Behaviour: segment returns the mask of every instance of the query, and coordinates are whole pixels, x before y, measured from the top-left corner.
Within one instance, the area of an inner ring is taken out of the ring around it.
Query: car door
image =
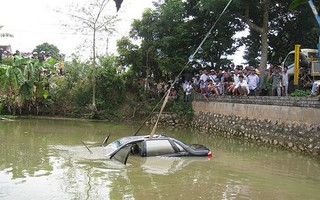
[[[145,157],[155,156],[159,156],[164,155],[162,156],[168,155],[172,155],[176,153],[176,151],[174,147],[172,145],[170,140],[168,139],[150,139],[152,140],[147,140],[142,143],[142,151],[141,155]]]
[[[120,149],[110,156],[110,159],[114,159],[124,164],[126,164],[127,160],[131,150],[133,144],[127,144],[120,148]]]

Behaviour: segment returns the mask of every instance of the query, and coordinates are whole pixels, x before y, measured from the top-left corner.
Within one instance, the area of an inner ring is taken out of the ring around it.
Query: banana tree
[[[49,79],[53,74],[54,69],[55,59],[52,58],[41,63],[38,59],[34,59],[28,60],[25,64],[24,72],[25,82],[21,86],[20,91],[21,99],[25,102],[25,106],[28,107],[28,111],[35,110],[36,114],[39,114],[43,106],[47,106],[48,103],[49,89],[50,88]]]
[[[10,113],[15,114],[17,107],[21,111],[22,108],[28,108],[28,111],[34,111],[38,114],[42,107],[47,105],[47,99],[49,95],[49,79],[53,73],[55,61],[54,59],[50,59],[41,63],[38,59],[34,59],[24,58],[19,56],[15,56],[12,58],[6,58],[3,64],[0,65],[0,73],[2,89],[1,90],[1,103],[5,105]]]
[[[7,108],[9,112],[15,114],[16,112],[16,108],[22,107],[21,106],[21,102],[19,96],[19,90],[21,85],[24,81],[25,80],[21,68],[21,62],[17,60],[18,61],[16,61],[12,59],[5,59],[4,63],[0,65],[1,71],[0,69],[1,77],[1,83],[2,87],[1,91],[3,102],[1,103],[5,103]]]

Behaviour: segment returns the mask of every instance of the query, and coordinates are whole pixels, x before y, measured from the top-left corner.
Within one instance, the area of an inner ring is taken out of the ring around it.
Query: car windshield
[[[127,143],[131,140],[131,137],[126,137],[122,138],[121,138],[117,140],[116,140],[109,144],[105,147],[107,154],[109,154],[114,151],[116,150],[121,146]]]
[[[109,154],[116,150],[117,149],[121,146],[121,144],[120,140],[115,140],[115,141],[109,144],[105,147],[107,154]]]

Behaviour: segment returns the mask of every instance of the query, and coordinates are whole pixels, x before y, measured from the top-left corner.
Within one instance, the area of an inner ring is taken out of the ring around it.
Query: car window
[[[315,52],[308,52],[308,58],[317,58],[317,53]]]
[[[168,154],[175,153],[175,152],[172,146],[169,141],[170,140],[147,140],[145,143],[145,147],[147,155],[148,156],[155,156]]]
[[[116,160],[124,164],[126,164],[129,154],[131,150],[132,145],[130,144],[128,145],[127,145],[123,147],[112,156],[111,158]]]
[[[296,54],[292,53],[288,55],[286,59],[284,64],[286,64],[284,65],[288,67],[294,64],[294,55]]]
[[[181,145],[174,141],[175,146],[176,145],[180,152],[185,152],[185,150]]]
[[[117,140],[109,144],[105,147],[105,149],[108,155],[109,154],[113,152],[120,147],[120,143],[119,140]]]

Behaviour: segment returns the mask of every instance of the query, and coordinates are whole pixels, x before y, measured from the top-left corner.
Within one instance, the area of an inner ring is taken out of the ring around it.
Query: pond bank
[[[316,98],[288,97],[244,97],[224,96],[212,97],[209,102],[205,101],[202,96],[196,96],[193,102],[194,117],[191,126],[197,129],[205,130],[209,134],[218,131],[223,134],[241,137],[259,142],[280,146],[309,153],[313,155],[320,156],[320,101]]]

